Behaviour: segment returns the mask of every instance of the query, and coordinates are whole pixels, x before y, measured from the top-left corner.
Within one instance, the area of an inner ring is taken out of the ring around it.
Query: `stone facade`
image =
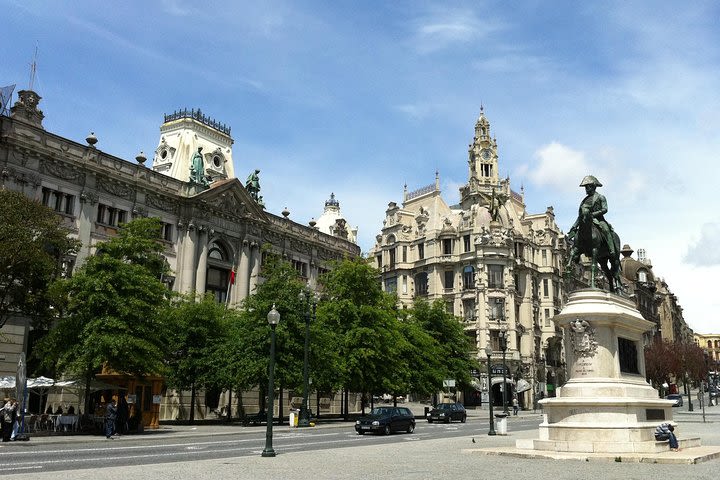
[[[496,403],[502,403],[503,369],[514,390],[520,390],[519,400],[522,407],[532,408],[537,396],[553,396],[554,386],[563,382],[562,336],[550,319],[561,310],[564,291],[561,271],[565,250],[564,236],[556,224],[552,206],[540,214],[527,213],[523,193],[512,191],[509,178],[499,178],[498,148],[496,140],[491,136],[489,121],[481,110],[468,153],[468,181],[460,190],[460,204],[450,205],[442,198],[438,172],[434,183],[409,193],[405,187],[402,206],[390,201],[381,230],[370,253],[371,259],[381,272],[383,289],[396,293],[401,307],[407,307],[418,297],[445,302],[447,310],[458,317],[475,347],[474,355],[486,364],[485,347],[489,344],[493,350],[492,397]],[[488,379],[484,372],[474,372],[478,392],[463,392],[465,404],[472,405],[487,394]],[[506,369],[502,366],[501,332],[507,332]]]
[[[309,226],[297,224],[285,216],[276,216],[264,210],[233,174],[230,129],[195,110],[177,112],[165,117],[152,168],[145,167],[146,156],[141,152],[134,162],[113,156],[97,148],[98,139],[91,133],[84,145],[46,131],[42,125],[43,114],[38,107],[40,97],[34,92],[21,90],[9,116],[0,116],[0,188],[20,191],[55,210],[82,245],[77,257],[65,259],[69,274],[94,253],[96,244],[116,234],[119,224],[140,216],[158,217],[163,223],[162,240],[172,274],[164,279],[170,289],[180,292],[213,293],[218,301],[237,307],[252,292],[260,280],[261,246],[267,245],[290,261],[312,288],[329,261],[360,254],[359,247],[345,238],[329,235]],[[0,343],[0,375],[15,375],[19,353],[32,349],[30,326],[25,318],[12,318],[2,332],[8,340]],[[189,183],[190,157],[201,146],[206,185]],[[141,382],[124,385],[132,392],[155,396],[161,392],[161,378],[145,384]],[[159,407],[153,403],[153,421],[157,422]],[[171,407],[166,415],[174,419],[178,410]],[[230,289],[230,276],[235,271],[235,282]]]

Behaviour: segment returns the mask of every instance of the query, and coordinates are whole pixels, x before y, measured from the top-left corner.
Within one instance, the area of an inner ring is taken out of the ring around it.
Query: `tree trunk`
[[[190,406],[189,421],[191,424],[194,423],[194,416],[196,392],[196,388],[194,382],[191,387],[191,397]]]

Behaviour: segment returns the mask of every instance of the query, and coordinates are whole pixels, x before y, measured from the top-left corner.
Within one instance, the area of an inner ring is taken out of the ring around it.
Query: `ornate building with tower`
[[[42,124],[44,116],[39,107],[40,96],[32,90],[21,90],[9,116],[0,116],[0,188],[19,191],[55,210],[82,245],[76,257],[65,259],[68,275],[94,253],[97,244],[117,233],[119,225],[136,217],[152,216],[161,219],[164,254],[173,274],[164,279],[169,288],[179,292],[212,293],[218,301],[236,306],[253,291],[260,280],[261,247],[265,245],[289,260],[312,288],[330,261],[360,254],[360,248],[345,235],[325,233],[312,225],[302,225],[290,219],[287,209],[278,216],[264,210],[256,168],[245,185],[234,176],[231,129],[196,110],[181,110],[164,117],[158,145],[150,165],[142,152],[132,161],[116,157],[98,148],[102,141],[91,133],[84,144],[46,131]],[[116,383],[134,394],[137,404],[142,406],[146,425],[156,425],[159,419],[176,418],[184,400],[179,392],[170,392],[159,401],[163,387],[161,378],[147,379],[115,378],[105,375],[104,380]],[[0,342],[0,375],[14,375],[20,354],[32,350],[31,329],[28,319],[16,317],[10,319],[2,331],[7,341]],[[235,272],[235,282],[230,289],[231,272]],[[256,166],[246,166],[248,172]]]
[[[484,365],[488,346],[492,351],[492,366],[489,381],[485,372],[473,372],[480,396],[474,391],[462,392],[466,405],[476,404],[489,393],[495,404],[502,404],[502,384],[508,382],[522,407],[531,408],[538,397],[553,395],[555,386],[563,383],[562,338],[551,319],[561,309],[564,295],[561,267],[565,253],[564,237],[556,224],[552,206],[541,213],[528,213],[523,193],[512,190],[509,178],[500,178],[497,140],[491,136],[490,123],[481,108],[468,153],[468,180],[460,189],[460,203],[451,206],[442,197],[438,172],[433,183],[414,191],[404,190],[402,204],[389,202],[382,229],[370,254],[374,263],[381,272],[384,290],[397,293],[400,306],[407,307],[417,298],[443,301],[448,311],[460,318],[475,349],[473,353]]]

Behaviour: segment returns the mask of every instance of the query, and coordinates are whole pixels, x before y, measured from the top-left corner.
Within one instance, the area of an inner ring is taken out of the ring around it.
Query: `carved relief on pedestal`
[[[589,322],[585,320],[577,319],[577,320],[570,322],[570,338],[573,351],[578,357],[594,357],[598,346],[595,329],[591,326]]]

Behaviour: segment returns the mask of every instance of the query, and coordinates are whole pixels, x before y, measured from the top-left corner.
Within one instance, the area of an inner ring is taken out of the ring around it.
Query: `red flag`
[[[231,269],[230,276],[230,284],[234,284],[235,282],[235,273],[234,269]]]

